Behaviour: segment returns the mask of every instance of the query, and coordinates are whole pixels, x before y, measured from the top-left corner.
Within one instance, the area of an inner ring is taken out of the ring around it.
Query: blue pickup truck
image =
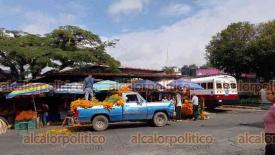
[[[169,119],[173,118],[174,112],[174,105],[170,102],[148,102],[139,94],[135,92],[128,92],[122,94],[122,96],[126,102],[123,106],[115,106],[110,110],[106,109],[101,106],[96,106],[87,109],[79,107],[77,109],[77,114],[78,112],[77,118],[79,122],[83,124],[86,123],[92,123],[93,129],[96,131],[102,131],[108,128],[109,123],[118,122],[127,122],[140,121],[149,122],[158,127],[161,127],[166,125]]]

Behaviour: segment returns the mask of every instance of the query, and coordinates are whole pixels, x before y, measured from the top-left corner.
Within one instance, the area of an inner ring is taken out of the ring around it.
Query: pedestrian
[[[42,118],[43,126],[48,126],[49,124],[48,120],[49,116],[49,112],[48,114],[49,110],[49,106],[45,103],[43,103],[42,106]]]
[[[84,85],[85,99],[88,100],[89,100],[89,95],[92,100],[93,96],[93,85],[95,80],[94,79],[92,76],[92,74],[89,74],[88,77],[87,76],[84,80]]]
[[[195,95],[197,94],[192,94],[192,99],[191,100],[193,107],[193,113],[194,121],[198,119],[199,113],[199,101],[198,96]]]
[[[181,95],[182,94],[178,93],[176,95],[176,108],[175,106],[176,110],[175,108],[176,112],[176,119],[177,121],[181,121],[181,117],[182,119],[181,115],[182,101]]]
[[[162,102],[167,102],[168,100],[166,96],[162,99]]]
[[[266,145],[265,150],[265,155],[275,155],[275,92],[269,91],[267,91],[267,98],[269,101],[273,103],[273,104],[265,114],[264,118],[265,136]]]

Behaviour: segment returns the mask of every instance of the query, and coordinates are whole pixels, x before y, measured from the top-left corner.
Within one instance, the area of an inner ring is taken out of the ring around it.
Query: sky
[[[175,66],[180,67],[184,65],[194,64],[201,65],[206,64],[205,55],[205,48],[214,35],[224,29],[233,22],[246,21],[253,23],[257,23],[264,22],[275,19],[275,0],[0,0],[0,27],[13,30],[22,30],[30,33],[39,34],[43,34],[48,33],[59,26],[66,25],[75,25],[93,32],[97,34],[104,40],[120,39],[116,47],[107,49],[107,52],[120,61],[123,66],[153,69],[159,69],[165,66]]]

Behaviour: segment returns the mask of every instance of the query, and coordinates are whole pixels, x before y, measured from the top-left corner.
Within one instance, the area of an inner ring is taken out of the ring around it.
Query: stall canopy
[[[15,82],[10,84],[7,82],[3,83],[1,83],[0,90],[2,92],[10,92],[18,88],[23,86],[23,83],[19,83]]]
[[[49,85],[50,84],[40,83],[28,83],[30,84],[23,85],[23,86],[16,89],[7,95],[6,98],[9,99],[16,97],[25,96],[32,96],[34,107],[34,108],[36,112],[36,108],[34,99],[34,95],[37,95],[48,92],[52,90],[53,90],[53,86]]]
[[[179,80],[175,80],[169,83],[168,86],[171,86],[175,88],[175,87],[178,88],[188,88],[196,90],[203,89],[203,87],[202,87],[198,84],[187,80],[181,79],[177,79]]]
[[[106,81],[101,81],[94,84],[94,86],[93,86],[95,91],[102,91],[106,90],[104,91],[113,90],[118,90],[120,88],[121,84],[117,82],[108,80],[104,80]]]
[[[55,90],[55,93],[60,94],[84,94],[83,87],[83,83],[79,83],[75,82],[76,83],[67,83],[61,86]]]
[[[137,81],[133,83],[132,83],[130,87],[133,89],[148,89],[152,90],[165,89],[163,88],[165,87],[160,84],[156,82],[149,80],[139,80]]]

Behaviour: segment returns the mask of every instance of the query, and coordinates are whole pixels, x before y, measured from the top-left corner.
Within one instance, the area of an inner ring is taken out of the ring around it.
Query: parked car
[[[149,122],[158,127],[162,127],[166,125],[169,119],[172,119],[174,114],[174,106],[170,101],[164,102],[147,102],[139,93],[133,92],[123,93],[122,96],[126,102],[123,106],[115,106],[110,110],[106,109],[102,106],[95,106],[91,108],[87,108],[87,109],[79,107],[77,109],[77,118],[80,123],[92,123],[93,129],[97,131],[101,131],[108,128],[109,123],[118,122],[133,122],[138,121]]]

